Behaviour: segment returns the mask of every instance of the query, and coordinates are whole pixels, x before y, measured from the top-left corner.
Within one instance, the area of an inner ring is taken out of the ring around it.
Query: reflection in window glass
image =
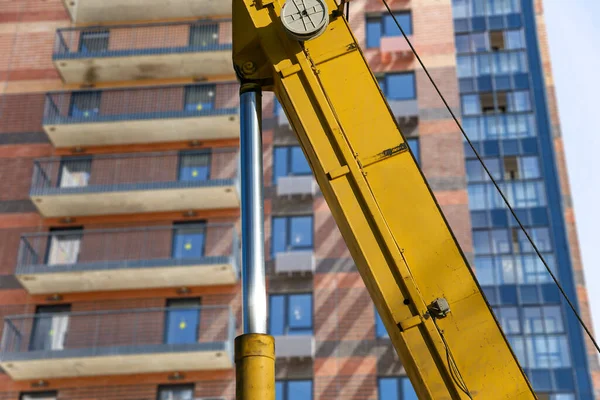
[[[469,36],[470,35],[467,34],[463,35],[456,35],[455,38],[455,43],[457,51],[457,53],[466,53],[470,52],[470,41]]]
[[[312,400],[313,397],[312,392],[312,380],[283,380],[281,381],[276,381],[276,400]]]
[[[184,152],[180,154],[179,181],[206,181],[209,179],[211,154],[203,152]]]
[[[459,78],[471,77],[475,75],[474,74],[472,60],[470,56],[457,56],[457,74]]]
[[[471,50],[477,52],[489,51],[489,37],[487,33],[474,33],[472,34],[471,35]]]
[[[176,386],[160,386],[158,390],[158,400],[193,400],[194,390],[194,385],[178,385]]]
[[[383,400],[418,400],[417,396],[408,378],[406,377],[387,377],[385,378],[379,378],[378,383],[378,390],[379,394],[378,399]]]
[[[461,95],[462,106],[462,110],[464,115],[475,115],[480,114],[481,108],[479,102],[479,95]]]
[[[286,251],[307,250],[312,249],[313,245],[313,216],[291,216],[289,217],[273,217],[272,222],[272,233],[273,243],[272,250],[273,254]]]
[[[388,100],[407,100],[416,98],[415,77],[413,71],[408,73],[393,73],[385,75],[385,84],[382,88]]]
[[[525,48],[525,42],[523,32],[522,30],[513,30],[504,32],[505,38],[505,45],[507,49],[521,49]]]
[[[526,337],[525,340],[527,355],[527,367],[532,368],[561,368],[570,366],[570,359],[568,346],[566,336],[562,335],[554,335],[550,336],[545,335],[539,336]]]
[[[478,231],[473,231],[473,241],[474,249],[476,254],[491,254],[491,249],[489,235],[489,231],[482,231],[476,230]]]
[[[276,336],[285,335],[311,335],[313,330],[313,317],[312,294],[272,294],[269,300],[269,334]]]

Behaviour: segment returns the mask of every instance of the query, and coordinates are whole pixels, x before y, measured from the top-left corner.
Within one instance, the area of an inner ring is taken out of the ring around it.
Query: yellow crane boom
[[[242,83],[242,90],[252,90],[252,85],[275,92],[294,130],[338,226],[419,398],[424,399],[534,399],[535,395],[490,309],[471,270],[406,142],[364,57],[338,5],[333,0],[233,0],[233,50],[234,64]]]

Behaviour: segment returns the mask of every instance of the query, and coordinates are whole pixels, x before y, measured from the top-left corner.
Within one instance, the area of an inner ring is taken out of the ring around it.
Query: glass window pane
[[[473,182],[482,181],[485,173],[478,159],[473,160],[467,160],[466,165],[467,177],[469,182]]]
[[[523,321],[524,333],[529,334],[539,334],[544,333],[544,327],[541,309],[538,307],[524,307],[523,310]]]
[[[541,173],[539,165],[539,161],[537,156],[531,156],[527,157],[520,157],[519,161],[520,165],[521,175],[523,179],[532,179],[541,177]]]
[[[272,240],[272,253],[275,254],[279,252],[283,252],[287,250],[287,219],[284,217],[274,217],[272,221],[272,232],[271,236]]]
[[[472,34],[471,35],[471,41],[472,49],[470,50],[477,52],[485,51],[489,50],[489,37],[487,33],[476,33]]]
[[[210,154],[205,153],[187,154],[183,153],[180,157],[179,180],[182,181],[205,181],[209,179],[210,167]]]
[[[61,161],[60,167],[59,188],[84,187],[88,186],[90,178],[92,165],[92,159],[72,159],[66,158]]]
[[[476,257],[475,262],[475,267],[476,277],[480,285],[494,285],[499,283],[496,279],[496,273],[494,265],[493,257]]]
[[[508,336],[507,339],[521,366],[521,367],[526,368],[529,366],[526,355],[525,348],[524,339],[520,337],[512,336]]]
[[[516,92],[509,93],[508,99],[508,111],[512,112],[516,112],[531,111],[531,107],[529,91],[520,91]]]
[[[285,295],[271,295],[269,305],[269,333],[274,336],[283,335],[285,334]]]
[[[82,233],[56,233],[51,236],[50,245],[46,262],[47,264],[52,266],[57,265],[67,265],[76,263],[78,261],[80,252]]]
[[[409,379],[403,377],[402,379],[401,377],[402,395],[402,400],[418,400],[418,398],[411,383]]]
[[[165,334],[165,343],[170,344],[185,344],[196,343],[198,338],[198,330],[200,317],[199,302],[197,301],[185,300],[181,302],[175,301],[170,303],[167,313],[166,329]]]
[[[532,230],[533,238],[534,242],[540,251],[551,251],[553,247],[551,238],[550,233],[548,228],[534,228]]]
[[[492,73],[491,64],[492,58],[491,56],[486,54],[482,54],[477,56],[477,64],[478,74],[482,76],[486,75],[490,75]]]
[[[481,108],[479,102],[479,95],[464,95],[461,97],[463,114],[466,115],[475,115],[480,114]]]
[[[312,294],[305,294],[303,295],[290,295],[288,301],[288,326],[290,331],[287,333],[292,333],[293,330],[297,333],[311,333],[312,329]]]
[[[290,236],[288,245],[293,248],[311,248],[313,243],[313,218],[310,216],[303,217],[294,217],[290,219]]]
[[[190,26],[189,46],[194,47],[206,47],[210,46],[214,48],[214,46],[219,45],[219,28],[218,24],[199,24]]]
[[[74,92],[71,96],[71,100],[69,114],[70,117],[81,118],[93,118],[100,113],[101,91],[89,91],[83,92]]]
[[[561,308],[558,306],[544,306],[542,310],[544,318],[544,325],[545,333],[560,333],[564,331],[564,326],[562,316]]]
[[[457,74],[459,78],[474,77],[473,65],[472,60],[470,56],[457,56]]]
[[[470,184],[468,187],[468,193],[470,209],[473,211],[486,209],[486,196],[485,185],[479,184],[478,185]]]
[[[411,151],[415,158],[417,163],[420,163],[420,158],[419,139],[417,138],[409,138],[408,140],[407,138],[407,143]]]
[[[278,178],[288,176],[288,147],[275,147],[274,149],[273,170],[273,174],[274,184],[278,184],[277,183]]]
[[[493,253],[497,254],[510,253],[510,246],[508,236],[508,231],[503,229],[501,230],[491,230],[492,249]]]
[[[402,34],[400,30],[397,26],[395,20],[387,13],[383,15],[383,28],[384,36],[401,36]],[[410,13],[402,12],[400,13],[393,13],[396,19],[404,31],[408,35],[412,35],[412,24],[411,17]]]
[[[173,245],[172,257],[178,259],[200,258],[204,256],[205,234],[205,227],[201,226],[190,226],[188,227],[182,227],[175,230]]]
[[[510,31],[504,31],[505,39],[505,47],[508,49],[521,49],[525,48],[524,38],[522,30],[514,30]]]
[[[513,307],[504,307],[500,309],[500,321],[503,332],[507,335],[514,334],[518,334],[521,332],[519,319],[518,312],[517,308]]]
[[[109,38],[109,30],[95,30],[93,31],[85,31],[81,32],[79,47],[79,52],[83,53],[102,52],[108,50]]]
[[[285,388],[284,382],[280,381],[276,381],[275,391],[276,399],[277,400],[284,400],[284,386]]]
[[[295,175],[306,175],[311,174],[311,170],[307,160],[302,150],[299,146],[295,146],[291,148],[291,172]]]
[[[390,74],[386,75],[386,97],[391,100],[404,100],[416,98],[415,79],[414,73],[399,73],[397,74]]]
[[[467,34],[463,35],[456,35],[455,38],[455,43],[457,51],[457,53],[469,53],[470,51],[470,45],[469,36],[470,35]]]
[[[398,383],[396,378],[379,378],[378,386],[379,392],[379,400],[393,400],[400,399],[400,395],[399,390]]]
[[[472,5],[472,16],[482,16],[486,15],[486,9],[485,4],[486,0],[473,0],[471,1]]]
[[[466,0],[454,0],[453,3],[453,17],[454,19],[465,18],[469,16],[468,7],[468,1]]]
[[[185,88],[185,111],[192,112],[196,112],[210,110],[214,108],[216,86],[212,85],[198,85],[196,86],[189,86]]]
[[[473,231],[473,242],[476,255],[477,254],[491,254],[491,249],[489,235],[489,231]]]
[[[496,259],[496,264],[499,264],[499,268],[501,269],[502,279],[501,283],[508,284],[512,284],[517,283],[518,279],[519,272],[519,265],[515,261],[515,259],[511,256],[504,256]]]
[[[375,308],[376,324],[376,336],[379,337],[388,337],[388,333],[385,327],[381,318],[376,309]]]
[[[381,23],[381,18],[371,18],[367,19],[367,25],[366,30],[367,48],[378,48],[380,45],[380,41],[382,28]]]
[[[287,384],[287,400],[312,400],[312,381],[308,380],[302,381],[289,381]]]

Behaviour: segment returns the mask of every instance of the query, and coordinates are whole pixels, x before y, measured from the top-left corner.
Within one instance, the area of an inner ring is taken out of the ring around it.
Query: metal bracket
[[[446,317],[450,311],[449,302],[444,298],[438,298],[432,302],[428,307],[429,314],[434,318],[439,319]]]
[[[415,327],[423,322],[422,317],[417,315],[407,319],[397,324],[398,328],[399,327],[400,331],[405,331],[411,328]]]

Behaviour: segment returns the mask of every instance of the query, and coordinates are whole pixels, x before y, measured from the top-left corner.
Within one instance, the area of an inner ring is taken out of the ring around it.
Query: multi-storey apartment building
[[[237,148],[239,138],[238,87],[231,63],[231,4],[206,0],[23,0],[18,2],[1,0],[0,9],[0,307],[2,318],[0,399],[151,400],[232,399],[234,394],[232,338],[240,332],[239,193]],[[550,74],[540,0],[502,1],[395,0],[391,6],[453,108],[462,111],[464,125],[570,294],[588,315]],[[393,350],[283,112],[271,94],[265,93],[263,107],[268,286],[270,309],[269,329],[277,341],[277,398],[283,400],[326,399],[415,399],[414,393]],[[350,21],[385,95],[462,247],[472,261],[487,296],[540,397],[556,400],[593,399],[592,376],[598,379],[596,360],[586,353],[583,335],[484,178],[456,127],[381,3],[376,0],[356,0],[351,3]]]

